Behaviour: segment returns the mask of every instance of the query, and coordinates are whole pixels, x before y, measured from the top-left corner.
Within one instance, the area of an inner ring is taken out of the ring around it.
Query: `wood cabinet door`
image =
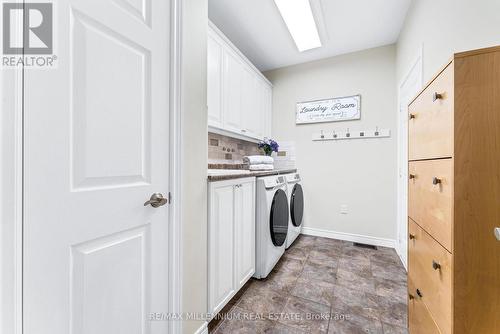
[[[451,334],[452,324],[452,255],[437,242],[419,226],[409,218],[409,223],[408,227],[410,239],[408,245],[408,276],[415,285],[415,287],[419,291],[414,290],[417,298],[425,304],[429,312],[443,334]]]
[[[454,183],[453,170],[453,159],[438,159],[440,160],[418,161],[409,162],[409,177],[408,194],[409,198],[408,209],[408,215],[447,249],[451,252],[453,251],[452,236],[453,208],[453,187]]]
[[[441,333],[431,316],[421,297],[416,294],[416,288],[414,284],[411,279],[408,279],[408,290],[409,294],[408,307],[408,325],[410,334],[441,334]]]
[[[234,214],[235,210],[234,201],[234,187],[231,183],[220,182],[220,183],[210,183],[210,196],[209,239],[209,259],[208,263],[209,271],[209,312],[216,313],[231,299],[235,291],[234,272]]]
[[[409,160],[415,160],[453,157],[453,113],[454,103],[453,72],[454,66],[451,64],[409,105],[409,123],[408,127],[409,137],[408,150],[409,148]]]
[[[237,289],[241,288],[252,276],[255,271],[255,180],[241,183],[235,187],[235,262],[236,276],[235,280],[237,285]]]
[[[209,32],[208,36],[207,47],[207,98],[208,120],[208,125],[221,128],[223,124],[222,114],[223,116],[223,88],[222,83],[223,61],[223,48],[218,38]]]

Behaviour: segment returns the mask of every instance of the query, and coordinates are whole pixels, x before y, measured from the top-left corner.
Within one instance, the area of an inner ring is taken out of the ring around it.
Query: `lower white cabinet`
[[[213,182],[209,183],[208,265],[208,312],[214,315],[219,312],[236,293],[253,275],[255,271],[255,178],[247,178]]]

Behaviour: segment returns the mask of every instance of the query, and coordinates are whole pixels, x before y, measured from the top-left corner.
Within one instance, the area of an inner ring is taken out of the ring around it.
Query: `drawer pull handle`
[[[410,294],[408,294],[409,300],[411,300],[415,299],[414,295]]]
[[[441,265],[437,262],[433,260],[432,262],[432,266],[434,270],[439,270],[441,269]]]
[[[420,290],[418,289],[416,289],[416,292],[419,297],[422,298],[423,296]]]
[[[433,185],[441,184],[442,181],[440,181],[442,180],[436,177],[434,177],[432,183],[433,181]]]
[[[443,95],[436,92],[434,92],[433,97],[432,96],[433,102],[434,102],[439,99],[442,99],[443,97]]]
[[[415,179],[416,177],[416,175],[414,174],[409,174],[409,179],[412,180],[410,179]]]
[[[410,233],[409,235],[409,239],[412,240],[416,239],[416,236]]]
[[[415,114],[410,113],[409,116],[409,120],[415,119],[416,115],[415,117]]]

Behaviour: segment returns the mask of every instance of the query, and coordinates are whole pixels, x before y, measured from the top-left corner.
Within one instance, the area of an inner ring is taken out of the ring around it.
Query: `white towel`
[[[243,157],[243,162],[247,164],[254,165],[264,164],[268,164],[272,165],[274,163],[274,159],[272,157],[263,155],[254,155],[252,156],[247,156]]]
[[[250,171],[263,171],[272,170],[274,169],[274,165],[270,164],[253,164],[255,165],[250,165],[249,168]]]

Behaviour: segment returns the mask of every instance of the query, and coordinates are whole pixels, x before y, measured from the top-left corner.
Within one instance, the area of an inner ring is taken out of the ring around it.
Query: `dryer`
[[[257,178],[256,185],[256,268],[254,278],[266,278],[284,253],[286,245],[286,240],[288,231],[289,209],[287,195],[287,189],[286,178],[282,175],[276,175]]]
[[[304,198],[300,174],[296,173],[286,174],[285,176],[287,183],[287,192],[289,203],[289,215],[288,234],[286,244],[286,248],[289,248],[301,232],[302,228],[303,217],[304,207]]]

